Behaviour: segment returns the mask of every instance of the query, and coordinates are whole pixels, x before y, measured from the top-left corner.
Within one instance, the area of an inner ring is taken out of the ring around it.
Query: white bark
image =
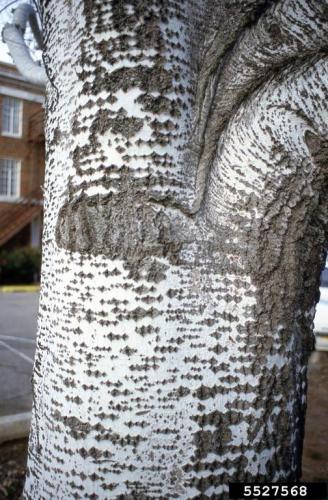
[[[54,81],[48,85],[47,158],[43,271],[37,350],[34,372],[34,406],[25,497],[29,499],[112,498],[140,499],[149,498],[225,498],[229,481],[292,481],[299,478],[306,393],[306,365],[312,342],[312,322],[327,235],[326,177],[327,103],[326,10],[304,0],[284,1],[272,7],[263,2],[183,2],[105,2],[43,1],[46,60]],[[282,18],[274,42],[265,27]]]

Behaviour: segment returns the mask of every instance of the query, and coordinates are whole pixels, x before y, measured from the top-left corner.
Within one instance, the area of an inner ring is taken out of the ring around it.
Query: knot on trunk
[[[142,260],[147,257],[169,257],[172,262],[179,251],[179,244],[174,242],[171,236],[171,226],[169,218],[160,208],[154,208],[141,198],[138,202],[132,199],[128,200],[121,195],[103,195],[87,196],[83,194],[76,199],[67,201],[60,209],[56,227],[56,241],[59,247],[80,253],[97,255],[102,254],[114,259],[122,259],[130,263]]]

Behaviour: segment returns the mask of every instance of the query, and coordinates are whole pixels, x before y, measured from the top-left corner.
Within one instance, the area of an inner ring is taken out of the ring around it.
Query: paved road
[[[31,410],[31,379],[35,346],[36,327],[37,321],[38,293],[0,293],[0,416],[16,413],[25,412]]]

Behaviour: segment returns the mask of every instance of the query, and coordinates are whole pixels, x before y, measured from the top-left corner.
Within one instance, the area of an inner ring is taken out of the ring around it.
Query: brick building
[[[42,187],[44,176],[44,140],[43,111],[42,104],[44,100],[43,90],[39,87],[32,84],[19,74],[15,66],[0,62],[0,247],[9,249],[24,246],[39,246],[41,239],[42,213]]]

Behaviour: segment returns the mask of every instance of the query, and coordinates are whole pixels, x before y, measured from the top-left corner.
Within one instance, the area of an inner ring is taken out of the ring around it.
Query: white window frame
[[[4,202],[9,202],[18,200],[20,198],[21,178],[21,160],[20,160],[16,158],[0,157],[0,163],[5,160],[13,161],[16,162],[17,167],[16,178],[16,194],[12,195],[11,194],[7,194],[5,195],[0,193],[0,201]],[[9,183],[11,181],[8,181],[8,185]]]
[[[22,128],[23,122],[23,102],[22,100],[15,97],[8,96],[4,95],[2,95],[2,108],[1,135],[3,136],[15,138],[21,138],[22,136],[23,126]],[[18,133],[17,133],[10,131],[6,131],[2,128],[4,128],[4,103],[6,99],[14,100],[18,101],[19,105],[19,128]]]

